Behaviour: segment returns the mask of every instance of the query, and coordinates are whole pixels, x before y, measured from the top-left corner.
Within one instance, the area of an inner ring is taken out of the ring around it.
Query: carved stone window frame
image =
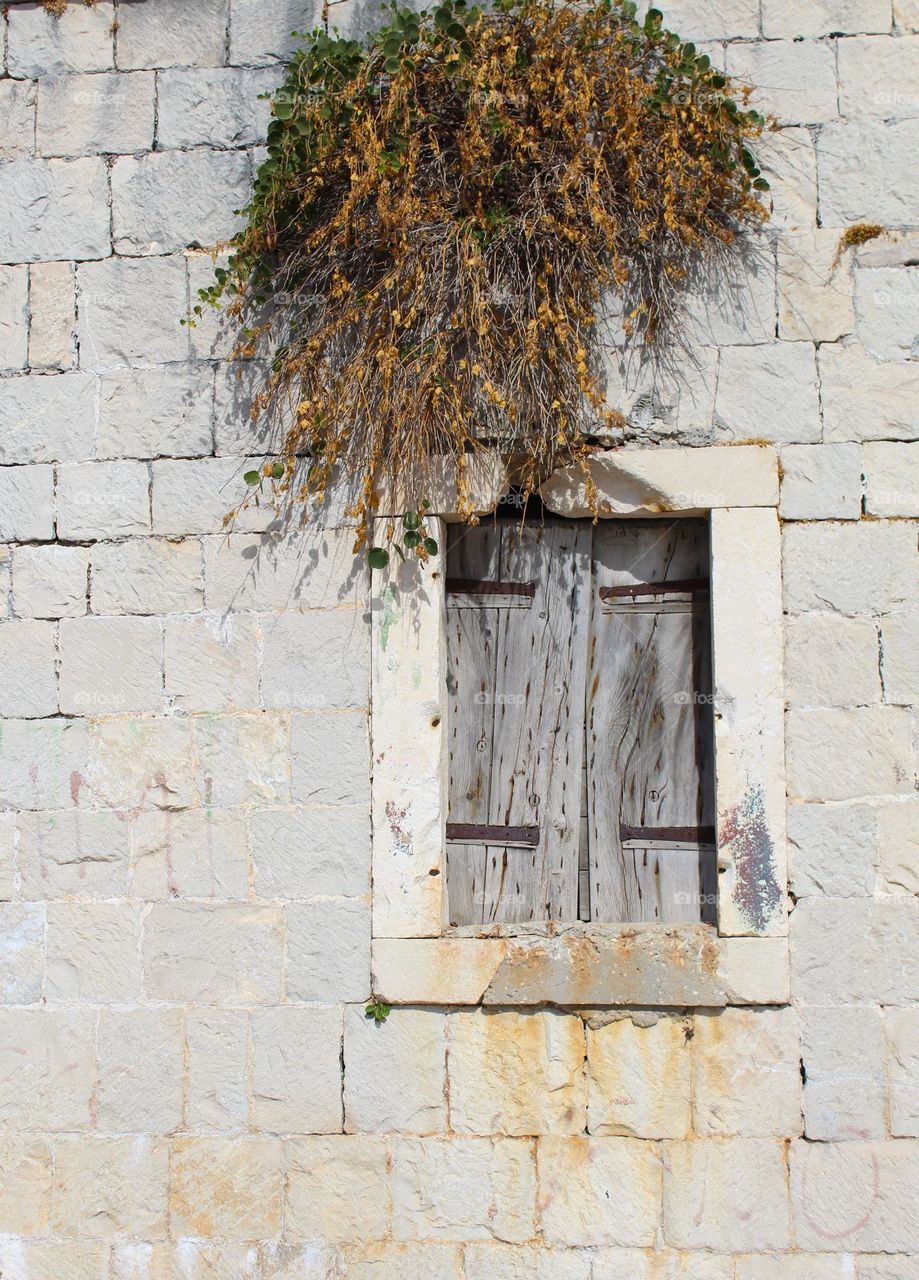
[[[419,578],[414,566],[393,565],[376,580],[372,603],[371,722],[372,753],[372,963],[374,992],[392,1004],[594,1007],[705,1007],[788,1003],[786,807],[784,747],[783,630],[778,461],[771,446],[615,450],[596,454],[590,463],[603,517],[708,516],[711,529],[711,589],[719,905],[717,928],[711,925],[556,923],[449,928],[444,861],[447,800],[446,686],[446,601],[440,561]],[[552,475],[540,493],[548,510],[574,518],[589,515],[581,471],[572,468]],[[492,511],[508,486],[498,459],[478,458],[474,489],[482,512]],[[441,492],[433,496],[438,525],[454,520],[455,487],[445,473]]]

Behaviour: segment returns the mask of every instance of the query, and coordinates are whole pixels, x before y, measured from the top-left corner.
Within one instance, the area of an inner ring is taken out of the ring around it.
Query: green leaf
[[[251,470],[244,473],[243,479],[245,483],[250,486],[254,486],[259,484],[261,480],[261,473],[257,470]]]
[[[406,548],[412,549],[418,546],[421,541],[421,535],[417,532],[413,531],[409,531],[404,534],[403,542]]]
[[[367,556],[368,564],[371,569],[383,569],[389,564],[389,556],[385,548],[377,547],[372,547],[369,551]]]
[[[273,114],[279,120],[285,121],[291,119],[293,112],[293,108],[292,104],[288,102],[278,101],[273,104]]]
[[[284,477],[285,473],[285,467],[283,463],[279,462],[272,463],[270,474],[275,479],[280,479]]]
[[[426,537],[423,542],[424,548],[428,553],[428,554],[433,556],[438,554],[439,548],[437,541],[431,537]]]
[[[766,191],[770,189],[770,184],[766,179],[759,177],[752,183],[755,190],[762,191]]]
[[[407,512],[403,518],[403,525],[408,530],[416,530],[420,527],[421,521],[420,516],[415,512]]]

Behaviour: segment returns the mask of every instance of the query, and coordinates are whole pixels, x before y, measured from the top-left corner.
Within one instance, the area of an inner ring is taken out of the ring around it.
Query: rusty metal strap
[[[615,599],[649,595],[701,593],[710,591],[708,579],[686,579],[649,583],[643,583],[603,587],[599,587],[599,596],[601,600]]]
[[[506,595],[516,595],[532,599],[535,595],[535,582],[506,582],[502,581],[449,578],[445,581],[447,594]]]
[[[456,823],[446,823],[446,837],[449,842],[495,845],[519,845],[527,847],[536,847],[539,842],[539,826],[516,826]]]
[[[692,843],[711,845],[715,843],[716,835],[714,826],[671,826],[655,827],[620,825],[619,830],[620,840],[667,842]]]

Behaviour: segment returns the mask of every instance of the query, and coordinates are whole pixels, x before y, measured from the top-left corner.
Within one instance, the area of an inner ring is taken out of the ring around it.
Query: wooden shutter
[[[590,903],[590,919],[604,921],[714,921],[716,884],[714,825],[709,586],[709,544],[707,523],[696,520],[662,521],[602,522],[594,529],[586,732]]]
[[[447,827],[447,884],[450,922],[455,925],[555,919],[572,920],[577,917],[579,824],[589,606],[590,525],[559,521],[520,528],[514,523],[490,522],[476,528],[451,528],[447,558],[449,797]]]

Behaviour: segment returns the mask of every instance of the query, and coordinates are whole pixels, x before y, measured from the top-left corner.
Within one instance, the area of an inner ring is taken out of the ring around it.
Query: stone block
[[[91,462],[62,465],[57,472],[57,525],[59,537],[70,540],[88,540],[147,533],[150,528],[150,480],[147,466],[139,462],[119,461],[115,462]]]
[[[905,797],[903,801],[881,805],[878,810],[878,843],[880,850],[880,873],[888,891],[919,894],[919,800]]]
[[[859,1280],[913,1280],[917,1255],[912,1253],[910,1256],[882,1257],[878,1255],[868,1256],[862,1256],[859,1260]]]
[[[272,909],[242,904],[211,905],[155,902],[145,920],[143,954],[146,996],[151,999],[206,1004],[256,1005],[278,1002],[281,992],[282,944],[280,914]]]
[[[743,83],[753,86],[752,105],[763,112],[775,115],[782,124],[803,125],[821,124],[833,120],[837,114],[836,70],[833,50],[825,45],[804,41],[785,40],[736,44],[727,48],[725,67],[728,74]]]
[[[286,1190],[285,1219],[286,1235],[295,1240],[322,1240],[326,1242],[370,1240],[389,1234],[389,1150],[387,1140],[371,1135],[336,1135],[295,1138],[286,1144]]]
[[[886,517],[906,517],[919,515],[919,444],[910,444],[878,441],[864,444],[863,451],[866,485],[866,511],[872,515]]]
[[[277,87],[282,77],[279,69],[269,68],[252,70],[218,66],[211,70],[168,69],[158,76],[157,96],[158,116],[158,147],[166,149],[202,146],[217,147],[235,147],[264,143],[270,116],[270,103],[261,96]]]
[[[887,1252],[919,1250],[919,1226],[915,1213],[914,1178],[919,1144],[908,1139],[896,1142],[794,1143],[790,1151],[791,1193],[798,1247],[802,1250]]]
[[[21,266],[1,266],[0,271],[0,369],[17,370],[26,367],[28,360],[28,323],[29,319],[28,300],[29,289],[28,268]]]
[[[242,614],[200,614],[192,617],[170,616],[165,620],[165,692],[171,706],[183,712],[214,712],[250,709],[259,705],[259,650],[262,633],[255,616]]]
[[[879,702],[881,695],[879,668],[878,624],[873,619],[848,617],[833,613],[806,613],[789,618],[786,632],[785,673],[787,702],[790,707],[823,706],[855,706]]]
[[[780,513],[784,520],[858,519],[861,513],[862,487],[862,460],[858,444],[850,443],[807,445],[788,445],[781,452],[782,483]]]
[[[14,550],[12,584],[14,608],[17,616],[50,619],[81,616],[86,613],[89,569],[89,549],[77,546],[21,546]]]
[[[92,1097],[95,1079],[94,1059],[97,1011],[84,1008],[0,1009],[0,1106],[7,1135],[22,1131],[35,1131],[49,1133],[89,1130],[92,1119]]]
[[[15,817],[18,836],[18,863],[23,898],[36,901],[73,897],[100,898],[122,897],[126,892],[130,851],[130,828],[120,815],[110,812],[85,812],[72,809],[47,813],[23,812]]]
[[[160,710],[163,703],[161,622],[153,618],[86,617],[61,620],[60,629],[60,706],[63,713],[86,716]]]
[[[54,537],[54,515],[53,500],[54,478],[53,466],[45,465],[0,467],[0,541],[44,541]]]
[[[96,614],[151,614],[198,611],[203,606],[204,596],[202,549],[198,540],[171,541],[155,538],[144,538],[115,543],[101,543],[92,548],[92,608]]]
[[[868,119],[885,120],[919,116],[919,94],[916,83],[915,66],[919,51],[919,41],[909,35],[896,39],[858,38],[838,41],[839,106],[841,115],[861,121]]]
[[[667,8],[665,15],[665,24],[668,29],[676,31],[685,41],[715,41],[739,39],[755,39],[759,34],[759,7],[755,0],[729,0],[715,11],[705,0],[675,0]]]
[[[0,816],[0,902],[11,900],[15,896],[17,886],[15,860],[16,830],[16,814],[3,812]]]
[[[366,707],[369,702],[369,621],[363,612],[343,609],[300,614],[289,612],[263,618],[263,655],[262,688],[266,706],[275,708],[313,709]],[[303,662],[306,651],[310,654],[309,663]]]
[[[733,1257],[705,1252],[689,1253],[666,1250],[643,1251],[611,1249],[598,1251],[594,1256],[592,1280],[734,1280]]]
[[[872,900],[821,898],[807,898],[798,902],[790,921],[792,984],[797,998],[806,1003],[824,1005],[878,1004],[902,1004],[919,983],[919,905],[912,897],[896,896]]]
[[[881,621],[881,672],[885,701],[893,703],[914,704],[919,700],[919,611],[912,610],[902,613],[892,614]]]
[[[224,307],[203,305],[203,315],[190,317],[189,334],[192,358],[199,359],[230,361],[236,344],[239,327],[232,317],[228,316]],[[215,255],[212,251],[191,251],[186,254],[189,282],[189,298],[193,307],[201,302],[199,291],[211,287],[215,281],[215,267],[226,269],[229,255],[225,253]]]
[[[281,1143],[275,1138],[245,1135],[232,1137],[180,1137],[173,1142],[169,1199],[170,1223],[175,1234],[207,1239],[213,1237],[241,1241],[273,1236],[279,1233],[281,1226]]]
[[[591,1255],[585,1251],[546,1248],[542,1246],[518,1246],[495,1243],[468,1245],[465,1251],[465,1280],[588,1280],[591,1275]]]
[[[783,1144],[777,1141],[742,1138],[700,1138],[690,1142],[666,1144],[664,1158],[663,1234],[668,1243],[681,1248],[733,1251],[760,1251],[789,1248],[792,1242]]]
[[[56,376],[29,376],[0,379],[0,464],[78,461],[92,456],[95,412],[95,381],[83,373],[66,373]]]
[[[55,1175],[52,1199],[52,1230],[56,1235],[110,1239],[128,1235],[157,1239],[165,1237],[168,1164],[167,1143],[160,1138],[135,1135],[130,1137],[94,1137],[60,1138],[54,1146]]]
[[[845,34],[867,32],[887,33],[890,29],[890,10],[886,0],[815,0],[804,7],[793,0],[763,0],[762,9],[763,35],[768,39],[796,37],[818,37],[834,34]]]
[[[178,810],[189,807],[194,801],[196,761],[192,746],[191,725],[176,719],[158,718],[100,720],[93,724],[90,766],[70,782],[79,801],[85,794],[94,806],[123,812],[130,817],[148,809]]]
[[[3,79],[0,83],[0,162],[34,153],[37,87],[33,82],[14,79]]]
[[[27,810],[38,810],[64,808],[75,804],[76,779],[85,774],[88,766],[89,746],[87,726],[84,722],[55,718],[38,721],[20,720],[5,722],[0,740],[0,807]]]
[[[55,670],[55,640],[53,623],[45,621],[23,620],[9,620],[0,623],[0,668],[3,672],[3,680],[0,686],[0,715],[25,719],[52,716],[58,711],[57,680]]]
[[[860,268],[855,275],[856,333],[861,344],[868,354],[883,361],[908,360],[919,351],[919,268],[914,267]],[[915,99],[919,105],[919,92]]]
[[[102,376],[99,406],[99,430],[96,446],[96,457],[124,457],[147,458],[192,456],[210,453],[212,445],[212,397],[213,375],[210,367],[188,366],[118,369]],[[172,338],[172,316],[167,332]]]
[[[919,369],[913,364],[880,363],[855,345],[825,345],[819,349],[819,360],[825,441],[905,440],[919,439],[919,412],[916,407],[919,396]]]
[[[253,1011],[251,1023],[252,1046],[250,1125],[257,1130],[288,1134],[340,1132],[342,1125],[342,1079],[341,1068],[342,1018],[340,1009],[333,1005],[309,1008],[285,1007]],[[334,991],[328,991],[326,998],[334,998]]]
[[[96,7],[69,6],[63,15],[53,15],[39,7],[16,8],[10,13],[8,44],[8,72],[17,78],[32,79],[71,72],[105,71],[113,66],[112,25],[115,13],[111,0],[103,0]]]
[[[885,1134],[884,1044],[881,1009],[850,1007],[807,1007],[801,1010],[802,1034],[801,1058],[805,1077],[804,1098],[805,1136],[812,1141],[841,1141],[854,1139],[883,1138]]]
[[[177,1128],[183,1120],[184,1062],[184,1019],[182,1009],[152,1008],[106,1010],[101,1014],[98,1033],[98,1079],[96,1093],[98,1126],[102,1132],[123,1133],[165,1133]]]
[[[803,1254],[784,1254],[748,1255],[737,1259],[736,1280],[852,1280],[852,1259],[835,1254]]]
[[[188,1124],[194,1129],[217,1130],[236,1130],[244,1128],[248,1121],[247,1065],[248,1057],[248,1014],[238,1010],[195,1008],[188,1011],[187,1020],[188,1092]]]
[[[870,522],[822,523],[792,524],[784,528],[783,549],[785,608],[792,613],[830,609],[848,615],[886,613],[919,601],[916,577],[916,551],[913,531],[905,524]]]
[[[855,799],[863,796],[905,793],[912,790],[912,728],[907,708],[879,706],[793,710],[787,716],[787,767],[789,797],[807,801]]]
[[[41,998],[45,918],[43,906],[32,903],[2,903],[0,907],[0,1005],[23,1005],[37,1003]]]
[[[184,898],[246,899],[248,895],[248,857],[244,815],[238,812],[217,810],[209,807],[176,812],[153,810],[137,815],[132,826],[131,895],[149,900]]]
[[[787,939],[780,936],[773,938],[751,937],[733,937],[720,939],[719,975],[724,987],[725,998],[729,1006],[753,1006],[787,1004],[790,999],[790,982]]]
[[[205,543],[206,600],[208,608],[285,610],[328,608],[366,603],[369,595],[369,578],[364,557],[356,557],[353,551],[353,532],[347,529],[322,531],[313,529],[304,535],[289,535],[232,533]],[[158,480],[172,463],[154,465],[154,512],[157,521]],[[224,513],[235,496],[227,485],[223,492]],[[241,482],[238,461],[233,464],[236,481]],[[215,468],[226,468],[225,460],[213,459]]]
[[[0,263],[96,259],[111,253],[110,217],[106,168],[100,158],[90,157],[73,160],[48,160],[23,157],[4,164],[3,183],[0,187]]]
[[[320,12],[315,0],[231,0],[230,27],[230,63],[236,65],[262,65],[287,58],[298,45],[293,33],[310,31],[319,19]]]
[[[648,1144],[621,1137],[548,1137],[538,1140],[539,1211],[543,1237],[549,1244],[583,1246],[611,1245],[649,1247],[654,1243],[660,1220],[661,1168],[658,1150]]]
[[[369,750],[367,718],[361,711],[324,714],[294,715],[291,720],[290,766],[292,799],[304,804],[366,804],[369,799]]]
[[[888,123],[861,118],[831,123],[821,130],[817,143],[818,174],[822,226],[842,229],[859,221],[895,226],[911,224],[911,213],[919,199],[919,169],[910,162],[919,145],[919,121],[911,119]]]
[[[242,478],[248,467],[261,465],[261,459],[200,458],[185,460],[163,459],[152,464],[153,492],[153,528],[156,533],[174,537],[198,534],[219,534],[230,514],[244,498],[248,488]],[[220,563],[222,568],[234,560],[233,547],[241,548],[245,534],[223,534],[207,544],[209,566]],[[268,506],[250,508],[233,521],[235,527],[266,527],[272,523],[275,514]],[[239,567],[242,580],[255,572],[255,552],[250,552]],[[211,592],[208,598],[209,608],[225,608],[219,593]],[[259,544],[259,539],[245,540],[244,548]],[[264,575],[271,577],[271,571],[265,566]],[[217,561],[221,548],[225,555]],[[252,607],[248,603],[238,607]]]
[[[507,942],[502,938],[388,938],[375,936],[373,944],[373,990],[384,999],[400,1004],[479,1004],[507,952]]]
[[[249,196],[252,172],[250,155],[243,151],[198,150],[153,152],[141,157],[123,157],[116,160],[112,171],[113,229],[115,252],[128,255],[168,254],[190,247],[211,246],[229,240],[243,224],[233,211],[244,206]],[[176,323],[185,310],[176,313]]]
[[[751,237],[749,259],[734,278],[726,278],[720,274],[713,274],[706,287],[688,298],[688,330],[696,342],[714,347],[766,343],[774,340],[776,331],[776,269],[773,246]]]
[[[401,1008],[384,1024],[377,1026],[361,1006],[347,1006],[344,1017],[344,1089],[345,1129],[349,1132],[396,1132],[426,1135],[442,1132],[445,1127],[445,1018],[441,1011]]]
[[[867,897],[873,893],[876,879],[875,856],[877,845],[877,811],[868,805],[854,804],[829,805],[817,804],[790,804],[788,811],[788,836],[790,848],[790,886],[796,898],[826,895],[834,897]]]
[[[36,140],[39,154],[47,156],[78,156],[127,153],[152,149],[154,139],[154,76],[147,72],[128,74],[111,72],[102,74],[58,76],[39,81]]]
[[[814,350],[810,343],[776,343],[771,345],[729,347],[721,350],[715,410],[716,435],[723,440],[769,439],[784,443],[805,443],[819,441],[821,431]],[[790,403],[794,405],[794,412],[789,412]]]
[[[535,1231],[536,1188],[534,1144],[528,1140],[476,1138],[398,1138],[394,1141],[392,1183],[393,1236],[398,1240],[413,1239],[466,1241],[487,1240],[518,1242],[530,1239]],[[575,1139],[558,1139],[563,1149]]]
[[[196,782],[206,804],[221,807],[248,803],[276,805],[288,803],[290,797],[289,774],[289,727],[286,718],[262,714],[249,716],[205,717],[195,720],[196,755]]]
[[[287,992],[290,999],[302,1001],[360,1001],[368,998],[371,990],[370,967],[370,907],[366,899],[325,898],[305,903],[289,904],[285,909],[287,924]]]
[[[894,0],[893,8],[895,24],[900,30],[919,31],[919,5],[916,0]]]
[[[836,230],[810,229],[781,237],[778,242],[779,332],[782,338],[792,341],[834,341],[855,331],[852,272],[848,256],[837,259],[839,235]]]
[[[407,1275],[420,1280],[484,1280],[485,1275],[475,1271],[476,1261],[471,1255],[469,1247],[465,1252],[466,1268],[464,1273],[462,1251],[456,1246],[426,1242],[422,1244],[381,1242],[347,1246],[341,1251],[346,1280],[403,1280]],[[490,1280],[508,1280],[517,1273],[487,1272]],[[525,1274],[544,1280],[542,1273],[538,1270]],[[569,1280],[563,1272],[555,1280]],[[570,1280],[581,1280],[579,1276]]]
[[[229,0],[196,0],[192,35],[189,30],[186,0],[157,0],[153,5],[129,5],[119,12],[116,39],[116,59],[119,70],[181,66],[219,67],[225,58],[229,8]]]
[[[816,226],[817,210],[817,168],[814,141],[808,129],[801,127],[786,127],[766,134],[757,142],[756,153],[762,172],[771,185],[767,198],[774,225],[789,231],[806,231]]]
[[[29,364],[31,368],[43,370],[66,370],[74,365],[74,337],[76,317],[75,280],[74,268],[68,262],[32,263],[29,272],[29,302],[30,320],[29,343]]]
[[[0,1164],[3,1170],[3,1181],[0,1185],[0,1221],[4,1235],[39,1236],[47,1234],[53,1171],[51,1147],[44,1139],[25,1137],[9,1137],[0,1141]]]
[[[48,905],[47,924],[47,961],[46,994],[52,1000],[79,1000],[103,1003],[136,1000],[141,992],[141,971],[139,951],[140,915],[137,906],[124,902],[53,902]]]
[[[318,895],[357,897],[370,892],[370,824],[366,808],[355,805],[317,808],[259,809],[252,814],[250,822],[254,869],[254,889],[261,899],[300,899]]]
[[[690,1127],[691,1023],[665,1016],[648,1026],[639,1026],[627,1017],[595,1029],[587,1028],[588,1084],[588,1131],[595,1135],[617,1135],[651,1139],[686,1137]]]
[[[895,1137],[919,1137],[919,1008],[886,1009],[884,1021],[886,1037],[886,1067],[889,1097],[890,1132]]]
[[[141,260],[118,257],[78,267],[78,328],[81,368],[109,369],[114,366],[141,363],[145,365],[185,361],[188,349],[187,333],[180,323],[187,310],[185,260],[180,255],[151,257]],[[135,164],[135,160],[121,160],[118,164]]]
[[[257,1250],[246,1242],[226,1242],[216,1243],[184,1238],[176,1242],[120,1242],[113,1245],[111,1252],[111,1272],[106,1271],[105,1280],[259,1280],[259,1259]],[[313,1279],[307,1272],[307,1280]]]
[[[695,1018],[694,1124],[696,1132],[701,1135],[752,1138],[799,1136],[802,1128],[799,1032],[797,1014],[791,1008],[749,1010],[737,1008]]]

